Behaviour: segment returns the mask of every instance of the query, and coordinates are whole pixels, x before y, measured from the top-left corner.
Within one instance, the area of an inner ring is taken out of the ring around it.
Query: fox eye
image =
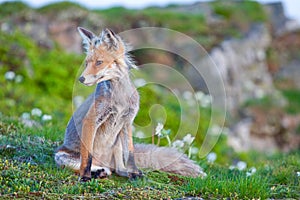
[[[100,60],[97,60],[96,62],[96,66],[98,66],[102,64],[104,62]]]

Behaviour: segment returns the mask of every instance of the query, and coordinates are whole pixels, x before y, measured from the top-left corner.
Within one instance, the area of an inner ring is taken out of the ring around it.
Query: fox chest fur
[[[115,145],[117,139],[122,132],[126,131],[124,127],[131,126],[131,125],[138,111],[139,107],[139,97],[137,92],[135,88],[130,81],[125,78],[121,80],[115,81],[107,81],[108,91],[102,94],[98,94],[98,88],[96,89],[95,96],[95,109],[97,114],[96,123],[102,123],[98,128],[94,141],[94,146],[93,151],[94,157],[101,158],[102,163],[104,159],[101,155],[105,154],[106,158],[111,152],[111,147]]]

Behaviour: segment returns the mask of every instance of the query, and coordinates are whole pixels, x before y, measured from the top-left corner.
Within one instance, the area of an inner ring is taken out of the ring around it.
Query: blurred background
[[[80,25],[98,33],[106,26],[118,32],[141,27],[162,27],[172,29],[186,34],[201,44],[220,69],[226,93],[227,111],[225,126],[217,121],[212,122],[215,132],[223,131],[212,151],[219,163],[230,163],[237,159],[253,161],[257,154],[281,152],[299,151],[300,137],[300,37],[299,13],[300,7],[298,1],[208,1],[158,1],[114,1],[107,2],[85,1],[68,2],[56,1],[0,1],[0,105],[1,121],[8,117],[21,121],[24,127],[51,128],[51,131],[36,131],[35,133],[57,141],[62,141],[64,129],[73,111],[72,106],[77,107],[85,97],[73,94],[74,84],[77,80],[79,68],[84,60],[81,44],[81,40],[76,28]],[[175,96],[156,86],[140,87],[141,109],[134,123],[144,127],[150,123],[153,130],[158,122],[164,123],[163,134],[159,140],[160,145],[167,145],[169,141],[165,137],[170,137],[173,141],[182,139],[189,131],[189,127],[196,123],[199,127],[190,156],[197,160],[201,157],[198,153],[210,121],[210,98],[206,86],[201,77],[195,77],[193,71],[188,62],[174,54],[153,49],[131,52],[139,65],[151,62],[174,67],[190,81],[196,96],[178,83],[178,95],[185,99],[186,105],[179,105]],[[139,142],[151,142],[151,137],[144,137],[146,133],[135,129],[135,139]],[[142,70],[133,77],[135,85],[141,86],[148,77],[140,78]],[[149,115],[149,108],[155,104],[163,105],[164,113],[159,109],[153,113],[152,121]],[[190,119],[181,119],[181,106],[186,106],[190,111]],[[199,122],[190,120],[195,110],[199,110],[201,116]],[[183,132],[176,135],[180,122],[184,124]],[[159,79],[161,74],[151,74]],[[163,121],[158,118],[162,115],[166,116]]]

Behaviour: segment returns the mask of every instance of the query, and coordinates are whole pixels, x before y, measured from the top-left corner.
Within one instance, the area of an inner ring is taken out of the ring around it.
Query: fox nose
[[[80,76],[78,80],[82,83],[84,83],[85,79],[82,75],[81,78]]]

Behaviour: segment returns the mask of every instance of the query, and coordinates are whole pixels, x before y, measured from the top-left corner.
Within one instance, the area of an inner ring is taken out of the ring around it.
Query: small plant
[[[168,142],[168,145],[171,146],[171,141],[169,136],[171,132],[170,128],[169,130],[168,128],[167,130],[162,127],[164,127],[162,123],[158,123],[155,129],[155,132],[153,136],[152,135],[153,139],[152,140],[154,144],[154,136],[155,134],[158,138],[156,146],[157,145],[158,147],[160,143],[160,139],[162,138],[166,138]]]

